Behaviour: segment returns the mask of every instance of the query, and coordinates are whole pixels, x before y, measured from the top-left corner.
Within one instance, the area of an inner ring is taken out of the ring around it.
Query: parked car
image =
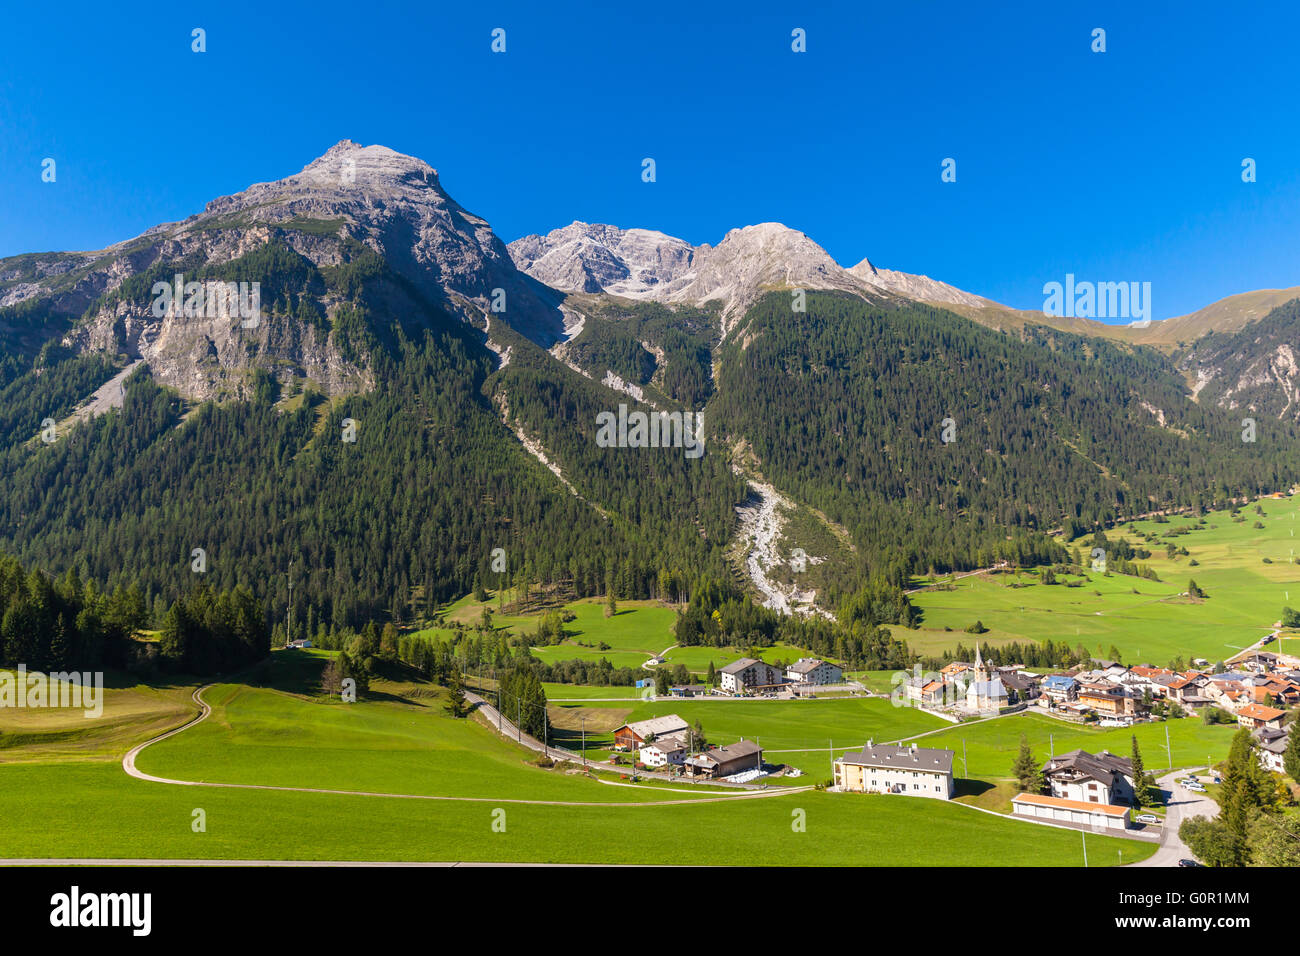
[[[1200,867],[1203,865],[1193,859],[1180,859],[1178,862],[1178,866],[1183,867]]]
[[[1149,813],[1143,813],[1136,816],[1136,821],[1145,824],[1156,824],[1161,822],[1161,820],[1157,815]]]

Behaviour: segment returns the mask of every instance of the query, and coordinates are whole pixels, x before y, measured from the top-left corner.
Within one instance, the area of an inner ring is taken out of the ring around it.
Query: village
[[[1215,667],[1182,671],[1096,659],[1066,672],[1041,674],[1014,665],[989,665],[977,646],[974,662],[951,662],[937,672],[896,675],[894,705],[916,707],[956,723],[1035,712],[1071,724],[1123,727],[1148,722],[1190,717],[1249,729],[1262,765],[1271,772],[1284,773],[1283,757],[1289,741],[1291,709],[1300,703],[1300,658],[1253,649]],[[1011,814],[1036,822],[1100,832],[1127,831],[1160,821],[1152,814],[1135,813],[1139,784],[1130,757],[1079,749],[1050,756],[1041,768],[1042,791],[1018,793],[1011,802]],[[724,746],[700,746],[699,730],[674,713],[625,724],[614,732],[615,755],[631,755],[637,769],[691,780],[746,785],[768,776],[799,775],[799,770],[766,764],[759,742],[743,738]],[[828,792],[889,794],[949,801],[957,794],[953,750],[870,740],[860,749],[835,757]],[[819,659],[804,658],[782,669],[751,658],[742,658],[719,671],[717,688],[690,685],[670,688],[672,696],[812,697],[819,691],[866,691],[857,682],[846,682],[841,667]],[[1188,792],[1205,794],[1205,786],[1193,775],[1180,783]]]
[[[1179,672],[1165,667],[1127,666],[1115,661],[1094,659],[1067,672],[1039,674],[1015,665],[986,665],[978,648],[975,663],[951,662],[936,673],[897,675],[894,699],[898,706],[916,706],[951,720],[988,717],[1033,708],[1062,720],[1108,726],[1129,726],[1136,722],[1201,713],[1210,707],[1250,729],[1281,729],[1285,710],[1300,701],[1300,658],[1253,649],[1228,661],[1221,670],[1205,667],[1209,662],[1194,661],[1202,667]]]

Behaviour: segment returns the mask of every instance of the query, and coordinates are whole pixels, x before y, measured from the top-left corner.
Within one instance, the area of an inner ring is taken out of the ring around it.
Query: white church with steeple
[[[976,654],[971,678],[966,688],[965,709],[973,713],[995,714],[1009,703],[1009,694],[1000,677],[992,672],[983,661],[981,650],[977,641]]]

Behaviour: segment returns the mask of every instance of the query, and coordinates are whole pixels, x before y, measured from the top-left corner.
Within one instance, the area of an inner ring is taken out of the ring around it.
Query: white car
[[[1198,783],[1185,784],[1185,788],[1190,791],[1202,793],[1206,793],[1206,788]]]
[[[1148,813],[1144,813],[1139,815],[1135,818],[1137,822],[1148,824],[1156,824],[1161,822],[1160,818],[1156,815]]]

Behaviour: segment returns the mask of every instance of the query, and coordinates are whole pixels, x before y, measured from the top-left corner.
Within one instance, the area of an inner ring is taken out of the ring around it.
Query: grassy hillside
[[[83,708],[6,708],[0,711],[0,765],[56,758],[113,761],[131,747],[187,720],[196,711],[189,698],[194,687],[183,684],[148,685],[111,673],[106,680],[102,716],[88,719]]]
[[[666,807],[564,807],[504,803],[506,833],[492,831],[494,804],[351,797],[322,794],[164,786],[128,778],[117,767],[44,764],[0,768],[0,857],[411,860],[448,860],[646,864],[864,866],[1081,866],[1080,834],[982,814],[967,808],[921,800],[808,792],[780,798]],[[1134,841],[1088,835],[1089,863],[1094,866],[1136,861],[1150,855],[1154,847]],[[207,833],[192,832],[193,809],[206,811]],[[791,825],[797,808],[806,811],[807,831],[794,833]]]
[[[1141,562],[1154,568],[1161,581],[1087,571],[1079,588],[1042,584],[1038,574],[974,576],[961,580],[953,590],[929,590],[912,597],[924,613],[920,631],[894,628],[896,635],[924,653],[937,654],[960,643],[972,648],[976,637],[963,631],[978,619],[990,630],[977,639],[992,646],[1010,641],[1064,640],[1105,656],[1114,644],[1128,663],[1167,663],[1176,657],[1224,660],[1268,634],[1286,602],[1300,603],[1300,567],[1293,563],[1300,498],[1282,498],[1260,501],[1261,516],[1252,505],[1241,509],[1238,522],[1228,510],[1208,514],[1203,525],[1191,517],[1174,517],[1165,522],[1143,521],[1115,530],[1110,537],[1126,536],[1133,543],[1155,535],[1143,545],[1153,553]],[[1191,579],[1209,596],[1199,601],[1183,596]],[[1172,543],[1190,554],[1167,557],[1166,546]]]
[[[919,800],[811,792],[715,803],[716,792],[613,785],[532,765],[530,756],[472,720],[455,720],[442,713],[437,693],[419,684],[378,683],[375,699],[348,705],[304,695],[313,656],[297,655],[277,663],[266,688],[224,684],[208,692],[215,711],[209,720],[143,752],[138,765],[147,772],[213,782],[376,791],[412,797],[347,795],[229,787],[175,786],[130,779],[116,763],[69,760],[0,764],[0,857],[451,860],[627,863],[631,864],[968,865],[1069,866],[1083,862],[1079,835],[979,813],[968,808]],[[1143,859],[1153,848],[1130,841],[1088,836],[1089,860],[1095,865]],[[834,705],[809,726],[819,733],[831,722],[857,723],[853,713]],[[192,829],[196,808],[206,815],[206,833]],[[807,820],[805,832],[790,826],[800,816]],[[503,818],[505,833],[492,829]]]

